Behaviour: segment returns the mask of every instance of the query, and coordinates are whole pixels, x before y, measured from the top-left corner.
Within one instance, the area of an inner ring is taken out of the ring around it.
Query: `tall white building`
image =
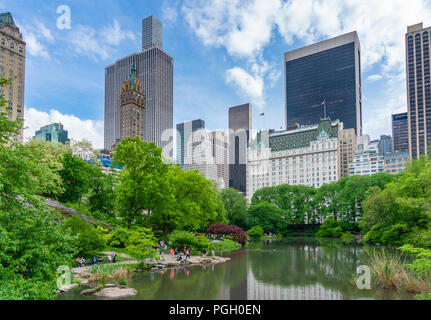
[[[354,156],[353,161],[349,166],[349,175],[370,175],[381,172],[384,172],[384,156],[379,153],[379,144],[378,140],[371,143],[369,135],[366,135],[358,137],[358,146],[357,151]]]
[[[212,155],[214,159],[215,165],[217,169],[217,178],[220,188],[230,187],[229,186],[229,136],[225,131],[221,130],[217,130],[208,134],[210,138],[212,147]]]
[[[319,124],[300,127],[292,130],[284,131],[260,131],[255,138],[251,140],[248,150],[247,167],[247,198],[251,199],[254,193],[261,188],[286,184],[319,187],[325,184],[338,181],[340,174],[340,147],[339,138],[343,129],[343,123],[338,120],[332,121],[328,119],[322,119]]]

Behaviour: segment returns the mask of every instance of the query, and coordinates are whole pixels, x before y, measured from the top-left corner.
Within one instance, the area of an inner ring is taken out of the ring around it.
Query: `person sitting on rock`
[[[94,255],[92,261],[94,265],[97,264],[97,260],[95,256]]]

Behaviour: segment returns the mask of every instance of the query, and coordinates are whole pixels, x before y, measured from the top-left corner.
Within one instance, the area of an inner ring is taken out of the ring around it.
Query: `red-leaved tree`
[[[246,244],[247,236],[246,232],[239,227],[237,226],[228,225],[224,223],[214,223],[207,229],[205,233],[219,236],[223,235],[226,236],[230,236],[233,240],[242,244]]]

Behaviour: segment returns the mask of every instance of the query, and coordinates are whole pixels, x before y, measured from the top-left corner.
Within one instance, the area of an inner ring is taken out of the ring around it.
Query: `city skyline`
[[[0,6],[2,12],[10,11],[23,34],[28,47],[26,78],[25,125],[30,128],[24,132],[26,138],[32,136],[35,130],[48,123],[61,121],[69,132],[72,139],[88,138],[98,148],[103,147],[103,68],[117,59],[141,50],[141,35],[137,32],[144,17],[154,14],[164,23],[164,49],[175,58],[174,95],[174,123],[200,118],[205,120],[209,130],[227,129],[228,106],[251,102],[254,107],[255,129],[277,129],[283,126],[284,101],[283,86],[283,56],[285,52],[356,30],[361,41],[363,96],[363,132],[376,138],[384,134],[391,134],[391,114],[408,111],[405,84],[405,65],[404,34],[407,26],[423,21],[424,25],[431,25],[431,7],[415,0],[402,14],[394,13],[398,18],[395,27],[383,35],[378,27],[385,23],[390,27],[394,26],[394,17],[377,17],[382,7],[370,3],[369,26],[359,23],[361,14],[355,4],[349,9],[342,5],[336,11],[344,14],[333,23],[311,22],[307,18],[321,14],[313,11],[299,14],[297,18],[307,21],[303,30],[297,29],[288,23],[289,12],[295,10],[296,2],[292,2],[289,8],[285,2],[273,1],[269,4],[249,3],[236,3],[235,9],[219,4],[212,20],[203,18],[211,5],[187,1],[176,1],[172,3],[147,2],[145,6],[134,2],[122,7],[112,1],[104,2],[110,13],[102,20],[101,1],[87,6],[81,0],[71,5],[72,30],[58,30],[56,26],[57,14],[57,3],[48,1],[37,9],[37,20],[34,16],[34,10],[28,1],[13,1],[5,0]],[[253,18],[257,8],[262,9],[255,24],[262,27],[256,35],[248,21]],[[224,17],[230,22],[224,27],[218,25],[217,20]],[[215,27],[213,36],[209,36],[206,32],[211,25]],[[235,28],[234,18],[239,18],[236,22],[241,28]],[[399,12],[403,5],[400,1],[397,5]],[[265,119],[257,116],[264,111]],[[89,20],[89,11],[95,17]],[[102,50],[97,54],[94,46]]]

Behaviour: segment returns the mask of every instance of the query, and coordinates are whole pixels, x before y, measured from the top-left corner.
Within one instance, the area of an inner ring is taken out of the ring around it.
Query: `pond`
[[[347,245],[335,240],[322,240],[302,238],[297,238],[271,242],[267,241],[250,244],[247,248],[222,255],[232,258],[230,262],[215,265],[201,266],[189,266],[157,272],[147,271],[136,273],[130,273],[128,279],[128,286],[138,290],[137,296],[127,299],[156,300],[306,300],[379,299],[391,300],[396,299],[413,299],[413,295],[393,290],[375,288],[360,290],[353,283],[352,279],[358,266],[367,264],[367,252],[374,249],[381,250],[381,247],[367,247],[356,245]],[[98,299],[100,298],[81,296],[80,291],[84,289],[81,287],[60,295],[58,299]]]

